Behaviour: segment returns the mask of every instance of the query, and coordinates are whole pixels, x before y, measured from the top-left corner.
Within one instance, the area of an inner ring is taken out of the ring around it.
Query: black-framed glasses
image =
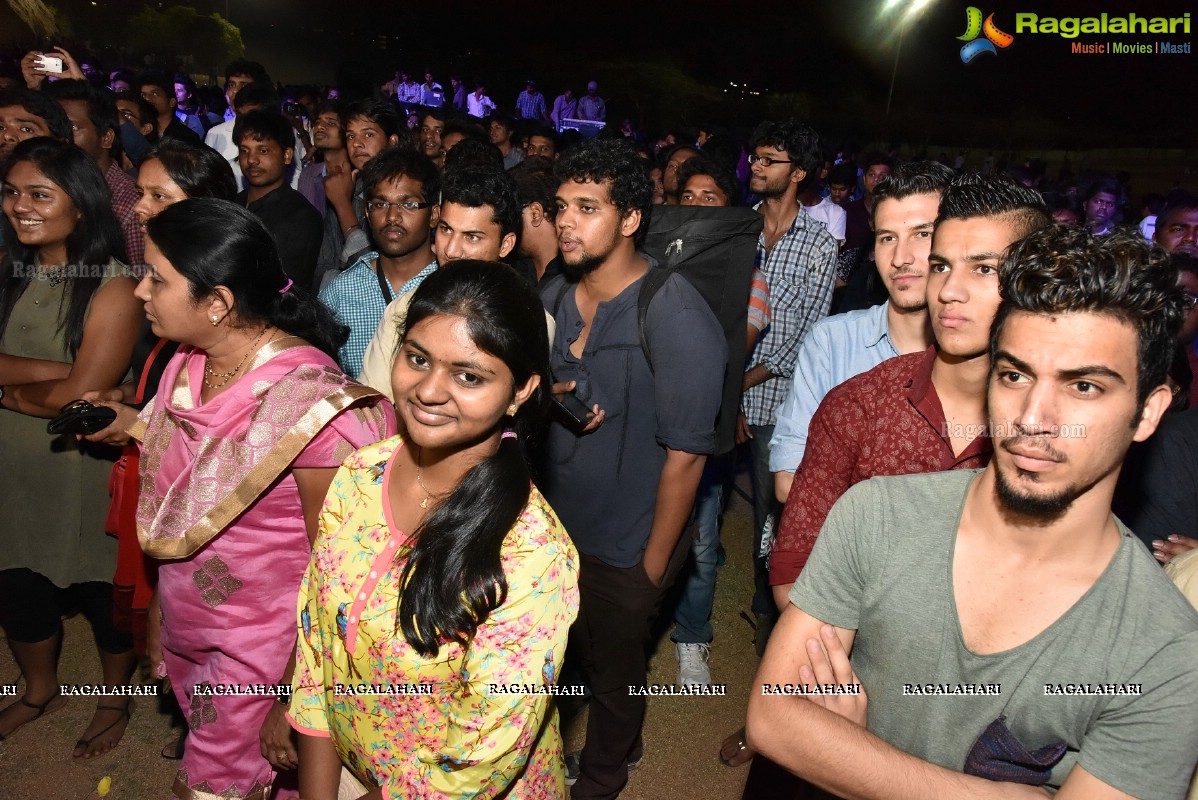
[[[424,209],[431,207],[434,203],[409,200],[394,203],[386,200],[370,200],[365,203],[366,210],[370,213],[378,213],[387,214],[393,206],[404,212],[412,213]]]
[[[751,166],[760,163],[767,168],[775,164],[790,164],[795,163],[791,160],[786,160],[764,156],[750,155],[748,158],[748,162]]]

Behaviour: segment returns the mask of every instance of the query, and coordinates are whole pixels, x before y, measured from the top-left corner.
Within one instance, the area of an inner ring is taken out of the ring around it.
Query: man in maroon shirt
[[[991,451],[986,421],[985,392],[989,370],[988,348],[990,327],[999,303],[998,264],[1010,243],[1051,222],[1039,193],[1005,179],[963,174],[944,191],[933,237],[926,296],[935,342],[926,352],[899,356],[834,388],[825,398],[811,421],[806,450],[781,520],[770,564],[770,580],[778,606],[786,607],[788,591],[804,565],[831,506],[851,485],[877,475],[896,475],[985,466]]]

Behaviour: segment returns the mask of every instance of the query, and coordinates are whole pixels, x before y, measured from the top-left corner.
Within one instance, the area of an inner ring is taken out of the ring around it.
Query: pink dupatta
[[[369,406],[363,402],[383,397],[377,391],[350,381],[327,355],[296,337],[287,337],[266,345],[256,354],[245,375],[215,399],[197,407],[187,364],[199,351],[183,346],[165,369],[158,394],[131,433],[142,441],[140,497],[137,513],[138,537],[144,551],[157,559],[185,559],[221,533],[278,479],[328,423],[351,406],[384,439],[394,430],[394,419],[380,402]]]

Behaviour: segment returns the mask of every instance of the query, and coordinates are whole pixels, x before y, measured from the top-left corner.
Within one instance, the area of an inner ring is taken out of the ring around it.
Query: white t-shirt
[[[812,206],[802,206],[805,212],[813,218],[823,224],[830,234],[837,240],[839,244],[843,245],[845,238],[847,215],[844,209],[833,203],[827,198],[823,198],[820,202]]]

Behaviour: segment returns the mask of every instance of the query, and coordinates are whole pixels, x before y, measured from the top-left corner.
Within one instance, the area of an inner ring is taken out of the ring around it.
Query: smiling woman
[[[113,388],[127,370],[140,322],[140,305],[133,295],[134,282],[116,258],[124,246],[100,169],[78,147],[48,138],[33,138],[15,146],[3,176],[3,219],[0,226],[10,249],[0,269],[0,353],[23,358],[19,371],[4,373],[0,399],[0,502],[6,510],[0,521],[0,620],[27,685],[23,696],[0,712],[0,738],[61,705],[56,661],[61,637],[60,615],[68,604],[79,604],[93,625],[106,685],[126,684],[134,666],[128,637],[112,625],[112,581],[116,542],[103,535],[107,477],[116,451],[47,436],[45,420],[87,390]],[[75,756],[94,756],[117,744],[128,721],[128,703],[103,700],[75,749]],[[29,502],[54,486],[54,503]]]
[[[304,798],[333,798],[340,785],[354,797],[500,796],[518,798],[564,797],[564,761],[555,708],[549,703],[562,662],[568,630],[578,611],[577,554],[556,516],[531,481],[522,441],[544,411],[548,342],[541,305],[534,291],[511,269],[494,262],[463,260],[440,267],[415,292],[393,378],[402,435],[358,451],[337,473],[321,513],[322,532],[301,591],[299,652],[290,717],[300,736],[300,792]],[[370,686],[367,692],[345,691],[356,685]]]

